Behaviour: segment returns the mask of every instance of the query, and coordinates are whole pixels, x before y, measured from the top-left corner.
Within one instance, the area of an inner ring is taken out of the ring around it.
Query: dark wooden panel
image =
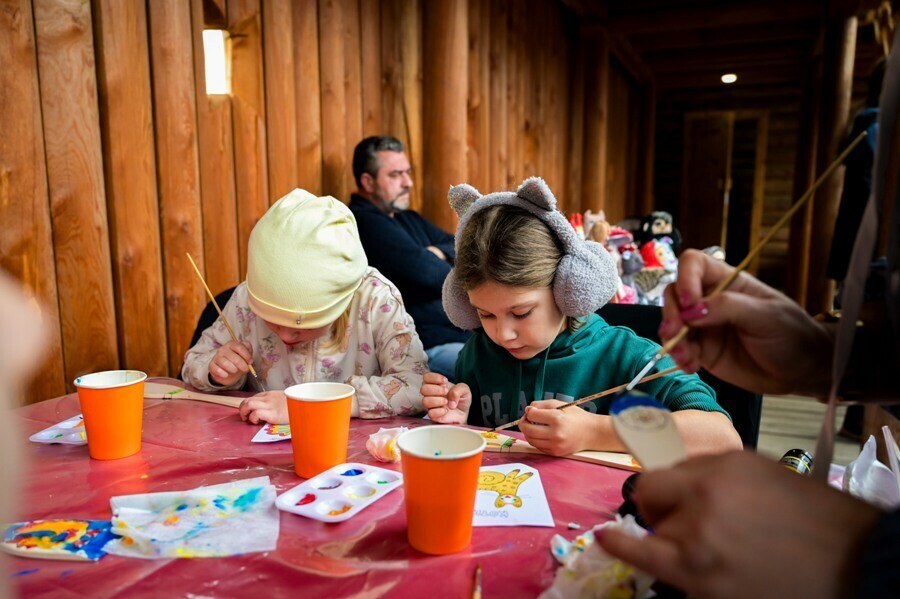
[[[583,212],[591,207],[585,201],[584,194],[582,190],[585,122],[585,72],[586,68],[585,59],[585,50],[583,42],[579,42],[577,46],[570,55],[570,66],[571,80],[569,106],[568,131],[566,153],[566,168],[565,172],[567,180],[566,187],[569,198],[568,209],[572,212],[576,211]]]
[[[467,182],[485,193],[490,187],[490,164],[488,157],[490,149],[489,98],[490,75],[489,71],[490,27],[490,4],[476,0],[469,0],[468,9],[468,86],[467,109]]]
[[[424,210],[427,217],[435,224],[449,231],[456,230],[456,217],[445,197],[451,185],[466,181],[466,109],[468,25],[466,0],[432,0],[425,5],[423,13],[424,56],[423,60],[425,77],[423,84],[424,110],[424,167],[427,173],[424,183]]]
[[[207,96],[205,77],[205,64],[202,35],[204,25],[203,14],[203,0],[192,0],[192,33],[194,53],[196,106],[203,230],[203,261],[197,262],[212,292],[216,294],[237,284],[240,280],[234,164],[231,98],[227,95]]]
[[[161,257],[159,207],[154,144],[146,6],[141,0],[98,0],[93,6],[97,54],[107,207],[110,219],[111,243],[121,367],[141,369],[152,376],[168,374],[168,362]]]
[[[238,229],[238,245],[240,260],[240,276],[242,280],[246,275],[247,261],[246,252],[250,234],[257,221],[266,211],[269,205],[266,120],[264,91],[262,35],[260,29],[259,4],[257,0],[229,0],[228,7],[229,28],[232,38],[231,48],[232,66],[232,108]]]
[[[606,37],[601,33],[596,33],[587,42],[585,59],[584,136],[582,194],[582,210],[591,210],[595,212],[605,207],[607,199],[607,176],[608,109],[609,95],[609,55]]]
[[[679,224],[685,247],[702,248],[713,245],[723,245],[724,200],[727,189],[730,166],[733,113],[703,113],[686,115],[684,142],[684,169],[682,177],[681,207]]]
[[[56,277],[51,229],[38,79],[35,38],[31,5],[28,0],[3,0],[0,4],[0,63],[0,106],[0,131],[4,132],[0,146],[0,220],[3,224],[0,240],[0,266],[20,282],[25,293],[39,302],[43,321],[48,334],[43,363],[25,393],[26,402],[31,403],[64,393],[66,389],[62,351]]]
[[[612,16],[609,20],[609,29],[626,35],[643,34],[664,31],[668,32],[701,28],[716,28],[740,25],[749,25],[773,22],[789,22],[811,20],[823,15],[823,8],[816,2],[796,0],[787,3],[779,0],[761,0],[737,5],[724,3],[702,6],[682,7],[672,4],[647,12],[643,11],[619,16]]]
[[[352,153],[355,146],[362,138],[363,119],[360,42],[360,12],[359,0],[343,0],[341,7],[343,27],[344,82],[345,88],[346,112],[345,146],[347,155],[344,175],[345,181],[345,195],[340,196],[344,202],[349,201],[349,193],[355,189],[355,180],[352,173]]]
[[[408,157],[414,170],[418,175],[411,191],[410,206],[413,210],[423,211],[422,188],[426,174],[423,161],[422,46],[421,7],[418,0],[382,0],[382,13],[381,17],[383,86],[382,107],[382,127],[384,133],[398,138],[405,144]]]
[[[204,291],[185,255],[189,253],[203,263],[202,226],[194,70],[190,4],[182,2],[153,2],[150,6],[150,21],[153,87],[159,198],[162,229],[163,264],[165,283],[166,317],[170,374],[176,375],[180,370],[199,316],[207,302]]]
[[[294,11],[295,74],[294,87],[296,97],[297,155],[297,168],[298,186],[317,195],[322,194],[322,156],[321,139],[322,123],[321,118],[318,19],[317,0],[301,0],[293,3]]]
[[[362,133],[364,137],[382,134],[382,121],[381,76],[382,72],[381,55],[381,7],[380,0],[360,0],[359,6],[360,16],[360,44],[362,103]]]
[[[322,122],[323,192],[347,202],[348,192],[346,173],[349,162],[347,140],[347,109],[344,60],[343,11],[343,0],[319,0],[320,58]]]
[[[268,0],[263,6],[264,54],[266,110],[267,122],[274,124],[267,128],[267,157],[270,204],[298,186],[297,157],[296,95],[294,83],[290,76],[294,74],[293,27],[291,0]]]
[[[35,3],[35,23],[39,51],[38,55],[46,157],[63,348],[67,391],[75,391],[71,381],[82,374],[118,368],[118,349],[103,171],[97,88],[90,6],[80,2],[51,2],[42,0]]]
[[[480,191],[485,193],[507,187],[506,175],[508,170],[508,140],[506,115],[508,111],[507,94],[507,33],[508,7],[507,2],[491,2],[490,7],[490,22],[491,26],[489,64],[490,81],[489,95],[491,122],[491,132],[489,149],[489,187]]]

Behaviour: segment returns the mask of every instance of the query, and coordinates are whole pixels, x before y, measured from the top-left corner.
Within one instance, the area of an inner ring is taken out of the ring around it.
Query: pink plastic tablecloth
[[[549,541],[556,532],[570,538],[594,525],[606,521],[621,502],[621,485],[630,472],[553,457],[484,453],[484,465],[523,461],[539,470],[556,524],[555,528],[474,528],[472,547],[460,553],[441,557],[426,556],[409,547],[406,538],[403,489],[397,489],[346,522],[329,524],[282,512],[280,534],[276,551],[225,558],[142,560],[109,555],[94,563],[51,561],[14,557],[7,560],[11,584],[25,597],[268,596],[341,597],[346,596],[469,596],[474,565],[481,564],[485,597],[534,597],[551,584],[557,565],[549,550]],[[132,457],[110,461],[90,460],[86,446],[29,444],[27,436],[81,412],[74,393],[12,411],[29,457],[22,483],[19,520],[62,518],[110,519],[109,498],[117,495],[180,490],[267,474],[280,493],[303,481],[293,473],[290,442],[249,443],[259,427],[242,423],[235,409],[189,400],[145,400],[142,452]],[[405,417],[379,420],[352,420],[347,460],[398,469],[399,465],[378,463],[366,452],[365,441],[378,427],[414,426],[422,421]],[[570,522],[581,523],[582,531],[568,530]]]

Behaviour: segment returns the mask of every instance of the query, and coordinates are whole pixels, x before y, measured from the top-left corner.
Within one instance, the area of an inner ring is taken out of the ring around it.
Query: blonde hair
[[[332,350],[339,348],[348,330],[350,319],[350,314],[353,303],[352,300],[344,311],[332,324],[330,338],[323,345],[323,349]]]
[[[559,264],[564,254],[562,244],[544,223],[524,209],[512,205],[502,204],[481,210],[473,215],[462,232],[455,264],[456,279],[463,290],[470,291],[488,281],[511,287],[537,288],[552,287]],[[567,317],[567,327],[571,333],[581,325],[582,321],[572,317]]]

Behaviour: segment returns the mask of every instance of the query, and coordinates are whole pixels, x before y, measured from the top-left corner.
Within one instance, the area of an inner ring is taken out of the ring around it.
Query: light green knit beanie
[[[367,269],[367,259],[359,239],[355,218],[344,204],[330,196],[318,197],[302,189],[296,189],[274,203],[253,228],[249,239],[247,283],[250,309],[259,317],[269,322],[286,327],[308,329],[317,328],[331,324],[346,310]]]

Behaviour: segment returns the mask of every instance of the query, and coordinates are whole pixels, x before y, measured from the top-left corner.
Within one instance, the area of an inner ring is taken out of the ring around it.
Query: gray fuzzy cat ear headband
[[[533,177],[524,181],[516,192],[498,192],[483,196],[472,186],[464,184],[451,187],[448,202],[460,218],[455,242],[457,255],[459,255],[462,233],[475,213],[495,205],[508,204],[524,209],[541,220],[561,242],[563,252],[553,284],[554,301],[564,315],[575,317],[585,316],[597,310],[610,300],[618,288],[618,273],[614,261],[601,244],[581,239],[557,207],[556,199],[542,178]],[[481,326],[476,310],[471,306],[468,296],[457,281],[454,267],[446,277],[443,287],[443,306],[451,322],[459,328],[471,330]]]

